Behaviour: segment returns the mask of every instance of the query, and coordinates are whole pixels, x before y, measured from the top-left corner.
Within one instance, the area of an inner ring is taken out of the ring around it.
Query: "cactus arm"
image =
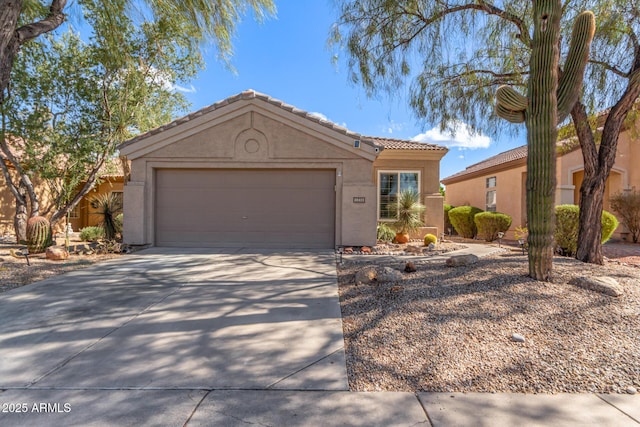
[[[512,123],[523,123],[525,120],[525,112],[528,102],[526,97],[522,95],[512,88],[508,86],[500,86],[496,93],[496,98],[497,102],[496,109],[498,116]]]
[[[516,111],[508,109],[501,104],[499,102],[496,107],[496,113],[499,117],[508,121],[516,124],[520,123],[524,123],[525,119],[525,115],[524,111]]]
[[[572,33],[571,42],[569,50],[565,64],[565,68],[559,80],[558,89],[558,123],[562,122],[569,114],[579,97],[583,81],[584,71],[588,60],[590,45],[595,33],[595,15],[590,11],[585,11],[580,14],[575,21]]]

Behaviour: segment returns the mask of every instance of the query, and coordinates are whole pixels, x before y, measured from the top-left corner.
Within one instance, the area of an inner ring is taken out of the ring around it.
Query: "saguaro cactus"
[[[43,253],[47,247],[52,245],[52,231],[50,223],[45,217],[37,216],[29,219],[27,223],[27,237],[28,241],[27,246],[30,253]]]
[[[562,5],[560,0],[534,0],[534,33],[527,93],[527,98],[508,86],[500,87],[497,92],[497,114],[512,123],[526,123],[528,149],[527,172],[527,214],[529,234],[529,273],[534,279],[547,281],[551,278],[554,245],[553,241],[556,155],[557,124],[565,119],[579,97],[590,45],[595,31],[595,18],[592,12],[584,12],[579,15],[573,27],[572,39],[564,70],[559,71],[559,40]]]

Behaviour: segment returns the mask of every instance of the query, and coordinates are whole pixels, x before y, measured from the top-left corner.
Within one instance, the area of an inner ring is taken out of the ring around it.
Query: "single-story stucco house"
[[[439,192],[439,161],[447,152],[446,147],[403,140],[363,136],[263,94],[249,90],[204,108],[119,145],[120,152],[131,166],[124,185],[124,242],[136,245],[203,247],[256,247],[327,248],[376,244],[376,222],[392,220],[385,208],[399,190],[413,188],[419,191],[427,208],[424,221],[431,231],[439,234],[443,229],[443,198]]]
[[[526,210],[526,178],[527,146],[521,146],[504,152],[468,167],[464,170],[443,179],[442,183],[446,186],[446,203],[456,206],[471,205],[487,211],[496,211],[512,216],[512,226],[505,237],[513,239],[515,228],[527,225]],[[640,141],[636,129],[624,128],[619,137],[615,163],[605,185],[604,209],[610,211],[609,199],[613,194],[640,188],[640,171],[638,167],[640,160]],[[584,175],[584,164],[581,149],[574,141],[559,141],[556,172],[556,183],[555,204],[580,204],[580,188]],[[629,232],[621,223],[612,237],[625,239]]]

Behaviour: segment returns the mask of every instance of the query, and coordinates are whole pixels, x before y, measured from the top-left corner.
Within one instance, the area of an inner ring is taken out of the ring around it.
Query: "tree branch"
[[[16,35],[19,45],[24,44],[25,42],[35,38],[42,34],[52,31],[62,24],[65,20],[66,16],[63,12],[63,10],[66,5],[67,0],[52,0],[48,15],[42,20],[19,27],[16,31]]]

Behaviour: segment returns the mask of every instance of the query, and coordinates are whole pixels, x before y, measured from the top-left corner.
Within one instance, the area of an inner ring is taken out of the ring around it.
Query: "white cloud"
[[[323,114],[319,112],[310,112],[309,115],[310,116],[320,119],[320,120],[329,121],[329,120],[326,115]]]
[[[310,112],[309,115],[310,116],[317,118],[321,120],[327,121],[331,123],[334,123],[344,128],[348,128],[345,122],[339,123],[334,122],[331,120],[325,115],[319,112]]]
[[[412,140],[420,142],[427,142],[450,147],[458,147],[461,149],[468,149],[489,148],[491,140],[488,136],[481,134],[473,134],[470,128],[467,124],[458,121],[454,125],[454,133],[446,131],[443,134],[437,126],[412,138]]]
[[[189,93],[196,93],[196,89],[192,84],[188,87],[184,87],[176,84],[173,85],[173,90],[180,92]]]
[[[396,131],[401,131],[405,128],[403,123],[398,123],[392,120],[390,122],[382,127],[382,132],[385,133],[392,134]]]

